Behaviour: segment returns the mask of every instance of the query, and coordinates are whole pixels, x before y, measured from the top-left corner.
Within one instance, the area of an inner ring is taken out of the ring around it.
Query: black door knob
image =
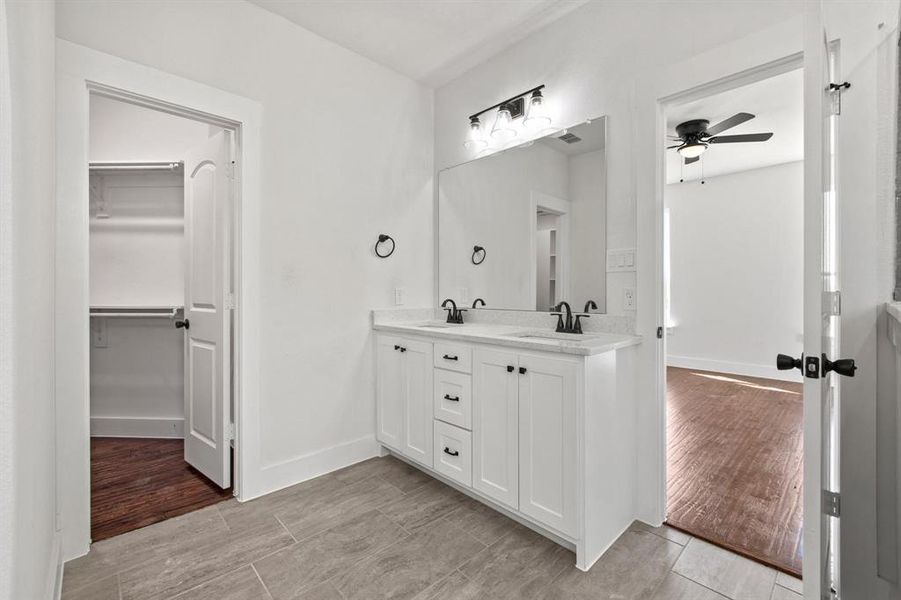
[[[796,368],[803,371],[801,358],[794,358],[788,355],[782,354],[777,354],[777,370],[790,370]]]
[[[190,324],[188,319],[187,318],[183,320],[177,320],[175,323],[175,327],[178,328],[182,328],[186,329],[186,330],[190,328]]]
[[[854,377],[857,369],[854,359],[839,359],[835,361],[830,361],[824,353],[822,357],[823,363],[822,369],[823,371],[823,375],[831,371],[843,376],[850,377]]]

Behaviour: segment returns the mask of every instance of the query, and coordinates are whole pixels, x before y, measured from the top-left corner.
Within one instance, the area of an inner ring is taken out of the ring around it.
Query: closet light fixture
[[[486,140],[478,116],[470,117],[470,130],[468,138],[464,144],[465,148],[479,150],[483,149],[488,146],[488,141]]]
[[[544,96],[541,91],[545,86],[541,85],[516,95],[473,114],[469,118],[470,129],[464,144],[465,148],[480,151],[488,147],[490,141],[486,137],[479,117],[490,111],[497,109],[492,128],[488,137],[504,145],[519,135],[520,127],[515,122],[518,118],[526,117],[523,121],[523,125],[534,131],[540,131],[548,127],[552,121],[547,109]],[[528,115],[525,108],[526,97],[529,98]]]
[[[541,90],[535,90],[532,94],[526,116],[524,120],[524,125],[533,130],[541,130],[549,127],[552,121],[546,107]]]
[[[698,141],[684,144],[676,150],[684,158],[696,158],[701,156],[708,148],[708,144]]]

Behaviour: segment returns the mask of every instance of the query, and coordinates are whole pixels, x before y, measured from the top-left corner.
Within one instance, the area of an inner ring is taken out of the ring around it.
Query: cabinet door
[[[576,527],[576,406],[579,367],[576,362],[550,358],[520,355],[519,366],[525,370],[519,377],[519,491],[520,511],[561,532],[574,535]]]
[[[429,467],[433,465],[433,356],[433,345],[429,342],[402,340],[404,367],[405,406],[404,411],[404,440],[403,453],[410,458]]]
[[[398,338],[379,335],[377,339],[377,374],[377,438],[379,442],[396,450],[403,451],[404,407],[405,385],[404,381],[403,354],[400,350],[402,341]]]
[[[518,377],[518,359],[516,354],[475,348],[473,362],[473,410],[472,423],[473,457],[473,487],[497,501],[513,508],[518,508],[518,451],[518,424],[517,415]]]

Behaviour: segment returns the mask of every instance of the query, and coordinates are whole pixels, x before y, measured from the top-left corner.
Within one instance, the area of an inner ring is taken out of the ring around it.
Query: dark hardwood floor
[[[802,385],[796,383],[668,367],[668,524],[701,538],[797,576],[801,574],[802,527]]]
[[[91,438],[91,537],[95,542],[199,509],[232,497],[231,489],[222,490],[183,461],[183,440],[120,438]]]

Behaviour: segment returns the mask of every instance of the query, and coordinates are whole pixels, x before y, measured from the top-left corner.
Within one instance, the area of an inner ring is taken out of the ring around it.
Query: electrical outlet
[[[636,294],[634,288],[623,288],[623,310],[636,310]]]
[[[107,323],[105,318],[96,318],[91,321],[91,335],[93,347],[98,348],[107,348],[108,344]]]
[[[404,288],[395,288],[395,302],[394,300],[396,306],[400,306],[404,304],[404,297],[405,295]]]

